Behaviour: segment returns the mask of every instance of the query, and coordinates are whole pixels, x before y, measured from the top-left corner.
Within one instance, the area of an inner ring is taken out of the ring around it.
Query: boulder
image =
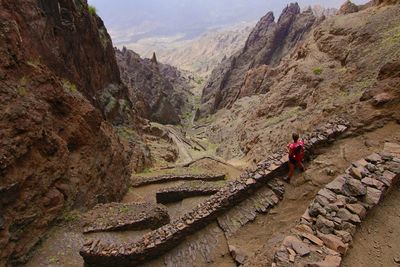
[[[355,4],[348,0],[341,6],[339,11],[338,13],[342,15],[353,13],[355,13],[359,11],[359,7]]]

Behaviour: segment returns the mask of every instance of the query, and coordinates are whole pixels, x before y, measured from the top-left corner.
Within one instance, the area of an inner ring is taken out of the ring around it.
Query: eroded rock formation
[[[115,50],[117,60],[121,73],[122,80],[129,87],[129,96],[132,102],[138,110],[140,115],[150,120],[165,124],[176,124],[180,123],[180,115],[184,106],[187,105],[187,98],[189,82],[182,77],[177,69],[157,62],[155,53],[152,59],[143,59],[133,51],[124,48],[121,50]]]
[[[260,68],[265,65],[272,66],[279,64],[282,58],[294,47],[299,43],[310,30],[316,19],[311,9],[306,10],[301,14],[299,4],[291,4],[284,9],[277,23],[272,12],[267,13],[257,24],[249,36],[243,49],[228,59],[222,62],[221,65],[214,70],[203,91],[202,102],[201,115],[213,113],[222,108],[229,107],[239,98],[259,93],[266,93],[269,89],[269,84],[263,82],[263,74],[259,81],[259,86],[250,90],[245,85],[248,75],[252,76],[252,69]]]

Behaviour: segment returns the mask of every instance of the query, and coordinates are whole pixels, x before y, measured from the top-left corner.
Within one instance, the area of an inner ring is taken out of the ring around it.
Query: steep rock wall
[[[137,126],[140,121],[132,111],[125,87],[121,85],[111,41],[100,19],[94,14],[90,14],[85,0],[36,1],[2,0],[0,4],[0,205],[0,266],[14,266],[24,261],[30,250],[38,243],[55,220],[73,207],[85,208],[99,203],[119,200],[126,191],[131,171],[128,165],[142,165],[146,157],[138,150],[127,152],[111,124],[123,124]]]
[[[275,66],[280,63],[281,59],[294,47],[299,43],[310,30],[316,19],[311,8],[300,14],[300,6],[297,4],[291,4],[285,8],[276,23],[272,12],[267,13],[257,24],[249,36],[243,49],[228,59],[221,63],[221,65],[214,70],[204,88],[202,98],[202,105],[200,115],[205,115],[214,113],[218,110],[225,107],[230,107],[238,98],[259,93],[265,93],[269,87],[265,87],[261,90],[246,90],[245,83],[247,76],[251,74],[251,70],[264,65]]]
[[[180,123],[180,115],[184,106],[188,102],[187,98],[189,83],[180,73],[177,69],[171,66],[163,64],[157,62],[155,55],[152,60],[148,59],[143,59],[136,53],[130,50],[124,48],[121,50],[116,49],[115,52],[122,79],[129,89],[129,97],[141,116],[150,120],[165,124],[176,124]]]

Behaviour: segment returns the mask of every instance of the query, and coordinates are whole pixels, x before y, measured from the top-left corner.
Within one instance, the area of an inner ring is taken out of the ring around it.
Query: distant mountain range
[[[157,39],[151,38],[142,40],[134,44],[127,46],[145,57],[151,57],[153,52],[157,52],[157,56],[160,61],[194,73],[198,76],[207,77],[216,66],[225,58],[229,57],[234,53],[243,47],[246,40],[252,28],[256,24],[248,23],[244,23],[221,30],[208,32],[199,37],[192,40],[186,41],[177,40],[172,38]]]
[[[194,39],[209,31],[232,26],[244,22],[249,22],[258,21],[267,11],[273,11],[277,17],[281,11],[290,1],[268,0],[159,0],[120,0],[116,1],[102,0],[89,0],[89,3],[95,6],[99,14],[104,20],[113,40],[114,45],[118,47],[128,46],[143,39],[154,38],[173,38],[183,40],[189,40]],[[339,7],[345,0],[298,0],[300,7],[306,7],[310,5],[320,5],[326,7]],[[361,0],[353,2],[366,2]]]

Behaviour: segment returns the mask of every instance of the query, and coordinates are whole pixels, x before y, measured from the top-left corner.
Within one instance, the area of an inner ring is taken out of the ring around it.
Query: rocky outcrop
[[[338,13],[343,15],[357,12],[359,11],[359,7],[355,4],[353,3],[349,0],[347,0],[340,8]]]
[[[189,81],[184,80],[180,74],[175,68],[158,63],[155,53],[152,59],[143,59],[133,51],[124,48],[121,50],[115,49],[115,52],[122,79],[129,89],[129,97],[141,116],[150,120],[164,124],[176,124],[180,123],[180,115],[184,106],[188,101],[186,96],[188,88]]]
[[[244,82],[246,79],[247,75],[251,75],[251,70],[264,65],[272,66],[276,66],[287,53],[301,41],[315,23],[316,19],[311,9],[305,11],[301,14],[299,4],[289,4],[283,11],[277,22],[274,21],[274,16],[271,11],[261,19],[250,34],[243,49],[228,59],[222,62],[212,73],[204,88],[202,98],[202,105],[200,115],[204,115],[214,113],[218,110],[224,107],[230,107],[237,99],[258,93],[264,93],[268,91],[268,84],[263,84],[263,78],[265,74],[260,78],[260,86],[253,90],[249,90],[245,86]]]
[[[291,230],[291,234],[285,238],[280,248],[276,251],[273,266],[341,266],[342,259],[348,250],[358,226],[365,218],[371,209],[378,205],[397,183],[400,176],[400,159],[388,153],[376,154],[376,153],[354,163],[347,169],[345,174],[338,177],[319,191],[317,196],[312,202],[296,226]]]
[[[111,124],[138,126],[125,89],[121,84],[111,42],[102,22],[95,14],[90,14],[86,0],[60,0],[56,1],[42,0],[31,0],[23,1],[5,0],[0,3],[0,125],[0,239],[0,266],[16,265],[25,260],[28,253],[42,238],[55,219],[74,206],[85,208],[100,203],[120,200],[126,191],[131,173],[129,156]]]

